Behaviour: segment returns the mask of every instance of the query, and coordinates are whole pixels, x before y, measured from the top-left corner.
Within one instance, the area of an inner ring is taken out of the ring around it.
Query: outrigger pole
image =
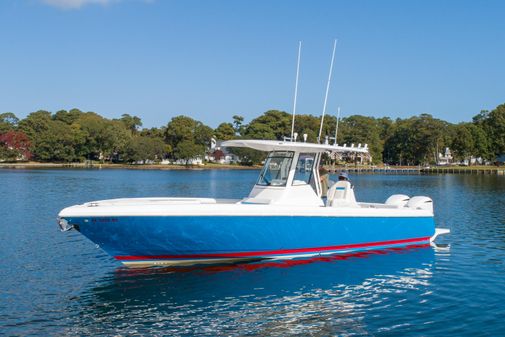
[[[321,137],[324,119],[325,111],[326,111],[327,101],[329,90],[331,79],[333,66],[335,53],[337,41],[335,38],[334,43],[333,50],[330,67],[328,79],[326,89],[325,97],[323,106],[323,110],[321,120],[320,128],[318,138],[318,143],[322,142],[321,141]]]
[[[335,144],[333,145],[337,145],[338,128],[339,124],[340,112],[340,107],[338,107],[337,112],[336,128],[335,131]]]
[[[298,52],[297,67],[295,85],[294,99],[293,108],[292,118],[291,135],[291,142],[295,141],[294,136],[294,126],[296,110],[297,96],[298,87],[299,75],[300,60],[302,43],[303,42],[299,41]]]

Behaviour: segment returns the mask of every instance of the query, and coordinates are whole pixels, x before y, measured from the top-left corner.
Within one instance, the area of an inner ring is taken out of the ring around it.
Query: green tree
[[[376,121],[380,129],[380,138],[383,143],[390,137],[391,137],[394,131],[394,122],[388,117],[377,118]]]
[[[194,140],[195,144],[200,145],[204,148],[204,150],[210,146],[210,139],[212,138],[214,130],[208,126],[203,124],[203,123],[197,121],[195,129],[195,135]]]
[[[234,126],[230,123],[222,123],[214,130],[214,134],[217,140],[230,140],[236,138],[235,133]]]
[[[148,160],[157,161],[163,159],[165,155],[171,151],[170,146],[164,143],[162,139],[142,136],[136,136],[131,139],[126,146],[124,153],[122,157],[124,161],[131,162],[136,162]]]
[[[379,163],[383,161],[384,144],[380,134],[383,132],[383,128],[375,118],[357,115],[353,115],[342,119],[339,125],[339,144],[346,144],[349,146],[353,144],[356,146],[368,144],[370,153],[372,156],[373,161]]]
[[[35,160],[42,161],[70,162],[80,160],[76,150],[80,146],[76,142],[79,138],[77,134],[78,130],[65,123],[60,120],[53,120],[50,112],[44,111],[37,111],[29,115],[19,123],[19,129],[25,133],[29,138],[31,142],[31,151]]]
[[[84,135],[84,141],[80,152],[85,155],[87,159],[93,159],[114,160],[119,154],[123,152],[131,137],[131,132],[124,125],[121,121],[110,121],[92,112],[88,112],[81,115],[77,121],[73,125],[82,131]]]
[[[391,135],[385,140],[383,153],[384,155],[384,162],[392,164],[398,164],[402,165],[409,162],[414,163],[414,153],[408,149],[407,144],[413,142],[411,132],[413,122],[411,119],[405,120],[397,119],[393,125],[393,129]]]
[[[494,155],[490,149],[490,141],[484,130],[482,126],[474,123],[470,124],[470,123],[466,126],[470,131],[473,141],[473,150],[472,155],[476,157],[480,157],[484,159],[490,159],[490,160],[494,159]]]
[[[243,117],[238,115],[234,115],[233,118],[233,127],[236,135],[242,135],[244,132],[244,128],[243,123],[244,119]]]
[[[80,110],[74,108],[67,112],[66,110],[60,110],[55,113],[52,117],[53,120],[58,120],[70,125],[72,124],[79,119],[79,117],[84,113]]]
[[[492,151],[495,155],[499,155],[505,153],[505,104],[503,104],[498,106],[494,109],[488,113],[484,113],[481,117],[482,124],[488,136],[489,141]]]
[[[423,115],[413,117],[403,120],[397,119],[393,127],[391,135],[385,142],[384,152],[387,157],[386,161],[403,165],[413,165],[433,163],[437,161],[438,154],[443,148],[451,145],[452,138],[451,133],[451,125],[444,121],[434,118],[428,114],[421,114]]]
[[[19,120],[14,114],[10,112],[5,112],[7,113],[1,113],[0,116],[0,134],[6,133],[6,132],[14,130],[17,127]]]
[[[145,128],[140,131],[140,136],[142,136],[154,138],[159,138],[163,139],[165,136],[165,127],[158,128],[154,127],[152,128],[148,128],[150,129]]]
[[[175,148],[177,144],[185,140],[193,140],[195,137],[196,121],[192,118],[180,115],[173,118],[167,125],[165,130],[165,134],[166,142],[171,145]]]
[[[58,162],[69,162],[78,161],[79,157],[76,152],[76,147],[74,131],[70,126],[60,121],[55,121],[50,124],[49,129],[39,134],[36,141],[36,146],[34,151],[34,155],[39,161]]]
[[[120,120],[128,130],[130,130],[132,134],[136,134],[141,126],[142,126],[142,122],[140,118],[136,116],[132,116],[128,114],[123,114],[120,119]]]
[[[418,156],[417,157],[417,161],[422,164],[433,163],[437,161],[438,152],[442,149],[450,145],[446,136],[449,132],[449,123],[435,118],[428,114],[421,114],[413,125],[414,129],[411,131],[415,132],[415,145],[417,149]]]
[[[206,148],[209,146],[214,130],[200,122],[185,116],[175,116],[167,125],[165,131],[165,142],[171,146],[173,150],[173,154],[176,159],[189,159],[185,157],[189,153],[204,153]],[[181,144],[185,148],[180,151],[179,147]],[[194,151],[190,149],[199,149]]]
[[[109,145],[105,150],[104,155],[111,161],[119,160],[120,154],[124,152],[128,144],[132,137],[131,130],[127,130],[122,123],[118,121],[113,120],[110,121],[107,129],[109,133],[110,137],[110,141]]]
[[[493,140],[491,135],[492,131],[488,122],[489,114],[489,110],[481,110],[480,113],[473,117],[473,127],[471,130],[474,140],[476,152],[476,156],[478,156],[485,159],[492,160],[495,158],[495,154],[493,150]]]
[[[475,148],[474,139],[471,131],[467,123],[460,123],[454,127],[454,137],[451,146],[452,151],[455,158],[460,161],[464,160],[475,153],[474,148]]]
[[[189,156],[203,155],[212,135],[223,140],[238,138],[267,139],[280,139],[291,134],[291,114],[277,110],[269,110],[245,125],[243,116],[234,115],[232,123],[222,123],[214,130],[200,122],[185,116],[174,117],[165,127],[140,130],[142,123],[139,117],[125,114],[119,119],[111,120],[92,112],[83,112],[79,109],[59,110],[55,114],[42,110],[31,113],[21,121],[12,113],[0,113],[0,134],[11,144],[15,137],[5,137],[5,133],[22,132],[30,139],[25,144],[29,144],[34,160],[45,161],[76,161],[85,159],[123,160],[134,161],[157,158],[170,153],[173,158],[189,160]],[[464,159],[470,156],[493,160],[497,154],[505,153],[505,103],[490,111],[484,110],[474,117],[471,123],[452,124],[425,114],[405,119],[375,118],[355,115],[344,118],[339,123],[338,144],[368,144],[375,162],[385,161],[389,163],[408,164],[426,164],[436,162],[438,152],[442,152],[445,147],[450,147],[457,159]],[[298,135],[298,141],[303,141],[303,134],[307,134],[309,142],[316,142],[319,130],[320,117],[311,115],[297,115],[294,130]],[[244,164],[257,163],[264,159],[264,153],[249,149],[232,148],[232,152],[242,157]],[[322,138],[335,136],[336,116],[326,115],[322,130]],[[0,155],[6,158],[8,149],[4,140]]]
[[[294,130],[298,135],[297,141],[303,141],[303,134],[307,134],[307,142],[317,142],[317,138],[319,130],[320,124],[320,118],[312,115],[303,115],[301,114],[295,117],[295,126]],[[333,132],[332,137],[334,134],[334,123],[330,123],[333,128]],[[322,136],[330,134],[328,132],[324,132]],[[329,125],[327,118],[324,124]]]
[[[174,151],[175,159],[185,160],[185,165],[188,165],[190,160],[198,156],[203,156],[205,152],[205,147],[190,140],[184,140],[179,142],[177,146]]]
[[[245,128],[245,138],[262,139],[268,139],[281,140],[285,136],[289,136],[291,131],[291,120],[289,114],[283,111],[273,110],[269,110],[259,117],[252,120]]]
[[[35,138],[38,133],[49,130],[51,121],[51,112],[40,110],[35,112],[30,113],[27,117],[19,122],[19,128],[27,134],[30,139]]]
[[[272,128],[272,127],[266,124],[260,123],[252,123],[247,126],[246,132],[244,138],[273,140],[277,139],[277,137],[275,132]]]

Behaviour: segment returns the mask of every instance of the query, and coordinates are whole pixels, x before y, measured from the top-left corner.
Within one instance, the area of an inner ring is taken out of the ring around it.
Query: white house
[[[173,164],[182,165],[204,165],[203,159],[201,156],[197,156],[188,160],[180,159],[174,161]]]
[[[438,152],[437,165],[443,166],[452,164],[453,158],[452,153],[448,147],[446,147],[445,150],[444,154]]]
[[[221,146],[222,141],[217,141],[214,139],[211,140],[211,145],[209,153],[206,155],[206,159],[210,162],[218,163],[223,164],[228,164],[237,163],[241,160],[239,157],[227,151],[227,149]]]

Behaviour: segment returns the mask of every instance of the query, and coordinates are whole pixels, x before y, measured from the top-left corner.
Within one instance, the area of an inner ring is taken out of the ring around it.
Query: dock
[[[327,168],[329,172],[333,173],[337,173],[341,171],[346,171],[350,173],[359,174],[421,174],[421,169],[418,167],[401,167],[397,168],[383,167],[378,167],[356,166],[329,166],[325,168]]]
[[[488,167],[484,166],[474,167],[445,167],[441,166],[429,167],[414,166],[406,167],[384,167],[362,166],[324,166],[330,173],[337,173],[341,171],[346,171],[355,174],[389,174],[393,175],[397,174],[402,175],[437,174],[476,174],[499,175],[505,175],[505,167]]]

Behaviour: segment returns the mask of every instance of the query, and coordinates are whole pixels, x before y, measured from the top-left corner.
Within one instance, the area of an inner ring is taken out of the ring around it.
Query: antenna
[[[293,111],[292,116],[291,137],[291,141],[295,141],[297,140],[293,138],[294,136],[294,126],[296,110],[297,96],[298,87],[299,75],[300,58],[301,54],[301,49],[302,43],[303,42],[299,41],[298,51],[297,68],[296,74],[295,89],[294,96]]]
[[[332,73],[333,66],[335,53],[337,41],[335,38],[334,43],[333,50],[330,67],[327,84],[326,89],[325,97],[323,106],[323,110],[321,120],[320,128],[318,138],[318,143],[320,143],[321,136],[326,108],[328,95],[330,84]]]
[[[337,145],[338,128],[339,124],[340,111],[340,107],[338,107],[337,112],[336,128],[335,131],[335,144],[333,145]]]

